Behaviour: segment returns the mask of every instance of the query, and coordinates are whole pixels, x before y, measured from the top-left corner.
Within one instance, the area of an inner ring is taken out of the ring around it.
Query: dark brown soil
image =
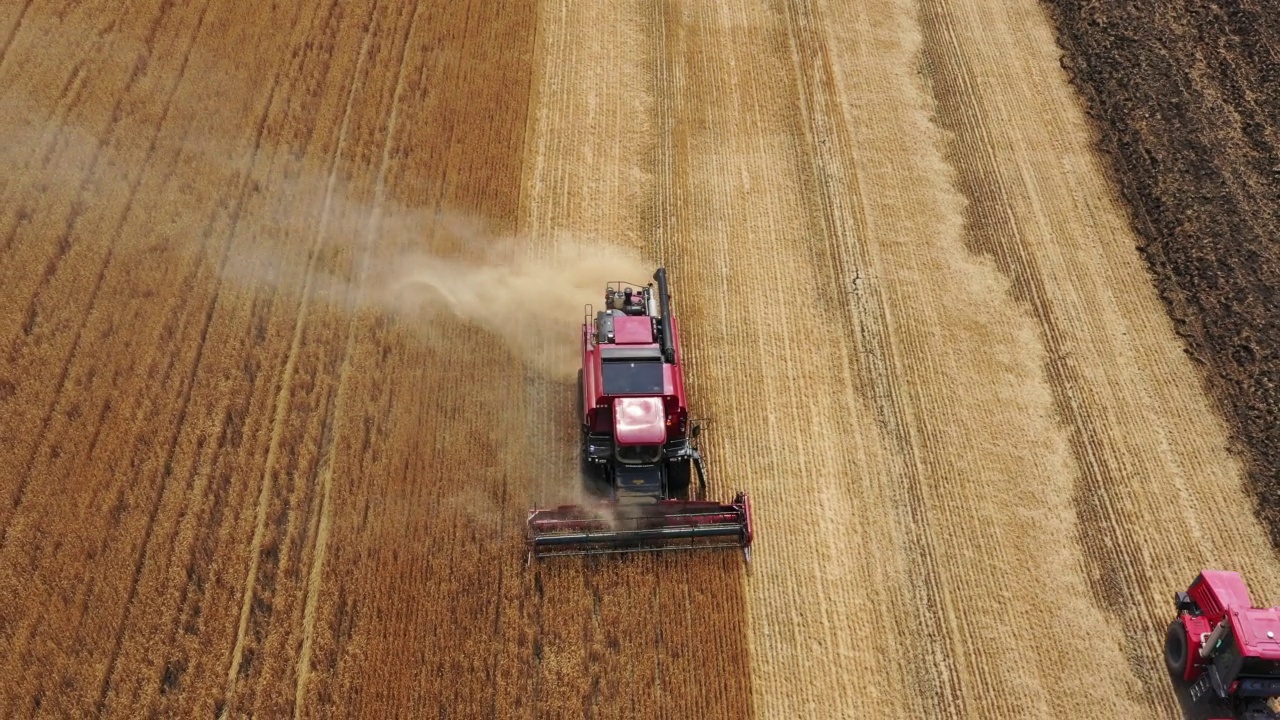
[[[1274,546],[1280,547],[1280,305],[1280,80],[1280,17],[1266,0],[1045,0],[1056,22],[1067,68],[1085,99],[1118,184],[1129,203],[1143,252],[1161,295],[1231,427],[1235,446],[1244,458],[1259,516],[1267,526]]]

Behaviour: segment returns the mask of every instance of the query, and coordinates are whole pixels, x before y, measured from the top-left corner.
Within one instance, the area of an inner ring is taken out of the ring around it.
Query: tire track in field
[[[67,326],[83,321],[72,359],[68,396],[60,402],[30,502],[18,517],[29,541],[32,520],[49,529],[69,519],[49,510],[50,478],[60,474],[55,460],[67,456],[67,439],[90,437],[80,415],[81,403],[105,367],[119,385],[141,360],[154,393],[128,391],[142,386],[118,386],[114,392],[131,396],[132,400],[105,399],[86,452],[72,451],[83,460],[68,469],[75,482],[71,499],[92,493],[91,507],[102,507],[87,527],[102,525],[101,532],[85,535],[85,526],[67,527],[68,542],[44,545],[44,555],[61,556],[62,563],[44,562],[37,569],[31,544],[10,549],[32,554],[33,586],[69,581],[81,588],[76,603],[51,616],[76,633],[52,639],[46,624],[32,658],[65,665],[56,694],[60,702],[119,706],[122,688],[151,683],[139,676],[129,650],[139,644],[139,626],[153,626],[143,641],[153,649],[160,636],[148,581],[164,571],[174,554],[164,536],[171,529],[162,510],[183,493],[170,471],[178,436],[189,436],[206,421],[205,407],[191,393],[198,372],[203,380],[214,353],[203,351],[217,300],[199,292],[205,271],[218,266],[217,249],[209,248],[214,232],[197,218],[183,227],[191,232],[176,252],[146,247],[148,267],[131,270],[129,257],[152,228],[148,197],[165,204],[171,186],[186,179],[177,169],[190,166],[193,158],[183,151],[194,138],[180,134],[192,116],[186,104],[200,85],[198,53],[193,61],[192,48],[207,45],[216,20],[205,21],[210,4],[173,16],[151,61],[152,78],[139,80],[138,98],[148,110],[146,123],[130,122],[119,133],[122,147],[104,165],[102,185],[112,192],[112,163],[138,169],[138,178],[118,190],[129,190],[128,202],[113,230],[111,215],[83,241],[89,249],[106,244],[110,253],[97,270],[101,296],[84,308],[84,318],[66,317]],[[153,351],[131,362],[98,355],[116,339],[133,337],[132,348]],[[114,456],[104,475],[93,466],[92,451],[101,433],[106,448],[134,447]],[[161,288],[170,290],[161,301],[139,302],[130,322],[127,303],[152,296]],[[76,648],[74,654],[59,657],[53,646],[67,643]],[[102,429],[103,420],[114,409],[114,432]],[[77,567],[74,560],[82,548],[90,561]],[[172,405],[166,406],[164,389],[172,383]],[[217,205],[206,222],[212,222],[223,206]],[[171,275],[154,284],[169,265]],[[31,676],[57,677],[37,670]],[[159,167],[169,155],[167,173]],[[155,342],[141,340],[154,332]],[[56,680],[43,681],[50,690]]]
[[[40,161],[42,167],[47,168],[53,159],[57,145],[56,141],[63,132],[70,131],[74,132],[75,128],[66,128],[67,121],[71,113],[80,103],[84,91],[90,84],[87,79],[89,74],[85,67],[87,61],[81,58],[69,73],[59,92],[53,108],[42,124],[46,128],[40,143],[44,148]]]
[[[1078,700],[1056,700],[1049,688],[1077,697],[1082,707],[1116,707],[1107,692],[1080,692],[1090,684],[1105,689],[1111,682],[1056,677],[1050,669],[1084,649],[1084,633],[1061,634],[1061,628],[1096,628],[1087,598],[1083,607],[1071,598],[1089,595],[1074,548],[1069,490],[1062,471],[1070,457],[1060,433],[1055,432],[1051,395],[1042,375],[1043,350],[1031,320],[1009,297],[1008,284],[985,258],[978,258],[964,244],[963,199],[944,156],[944,135],[931,116],[931,100],[918,69],[924,44],[915,0],[881,0],[849,15],[836,2],[813,4],[813,18],[795,17],[802,30],[807,22],[830,58],[824,67],[816,52],[802,60],[796,74],[831,75],[822,103],[822,90],[807,92],[810,111],[837,128],[821,136],[821,123],[811,151],[846,158],[828,178],[806,171],[814,230],[834,226],[822,217],[821,192],[833,194],[830,212],[841,217],[832,240],[847,257],[862,256],[866,265],[844,279],[837,308],[847,307],[875,292],[889,354],[873,358],[859,337],[847,349],[858,364],[881,365],[891,387],[880,389],[860,369],[844,413],[872,416],[860,439],[845,434],[830,439],[873,446],[845,469],[854,501],[845,528],[834,522],[810,531],[818,536],[884,525],[868,552],[850,558],[845,566],[886,585],[895,602],[926,619],[921,637],[929,640],[876,653],[882,660],[859,673],[863,685],[882,689],[902,682],[902,691],[880,693],[896,705],[901,697],[919,705],[900,712],[921,717],[1049,715],[1049,708]],[[938,557],[934,570],[941,601],[930,606],[919,600],[917,544]],[[912,450],[919,471],[915,499],[923,528],[912,528],[907,509],[913,500],[898,469]],[[931,697],[914,686],[923,668],[954,683],[953,698]],[[894,441],[882,407],[893,405],[911,443],[906,449]],[[811,248],[815,281],[837,276],[834,260]],[[836,357],[832,340],[848,334],[822,326],[822,356]],[[862,662],[873,641],[865,632],[854,632],[862,640],[846,664]],[[836,701],[849,689],[821,688],[822,701]],[[1111,647],[1104,644],[1096,656],[1109,664]],[[816,426],[806,445],[823,447]],[[822,373],[822,383],[833,384],[842,373]],[[788,495],[799,503],[804,495],[798,486]],[[866,691],[845,702],[865,704]],[[895,672],[889,661],[900,658],[904,671]],[[874,454],[877,436],[885,446]],[[939,638],[933,624],[947,629]]]
[[[673,242],[690,351],[689,368],[695,403],[714,420],[706,437],[712,474],[753,492],[759,536],[746,586],[744,617],[749,646],[751,709],[762,717],[852,717],[903,702],[918,716],[932,715],[928,688],[900,691],[928,670],[883,633],[865,633],[888,623],[913,624],[917,617],[906,524],[891,510],[904,505],[892,443],[878,426],[871,395],[852,360],[861,356],[857,338],[843,331],[844,291],[832,291],[835,259],[817,234],[829,232],[808,135],[821,120],[803,116],[816,111],[803,73],[822,70],[799,67],[813,58],[797,55],[797,29],[786,5],[768,13],[749,3],[725,3],[691,10],[673,6],[667,36],[681,59],[672,79],[679,109],[675,125],[678,227]],[[840,679],[806,669],[840,667]]]
[[[219,716],[225,719],[233,702],[244,656],[246,632],[249,626],[268,508],[272,495],[276,459],[280,452],[283,429],[292,394],[293,383],[303,331],[308,315],[321,248],[329,222],[337,178],[339,161],[344,149],[358,83],[354,81],[360,74],[368,55],[372,34],[369,30],[373,9],[371,4],[356,64],[348,87],[347,98],[336,143],[330,159],[324,203],[320,212],[319,223],[309,251],[293,336],[281,380],[281,388],[277,394],[273,416],[271,438],[263,468],[254,534],[249,548],[250,556],[236,637],[227,674],[225,703]]]
[[[271,78],[271,85],[255,125],[254,140],[235,196],[236,200],[230,210],[230,220],[227,232],[227,242],[219,262],[220,268],[210,304],[211,309],[216,308],[222,288],[222,277],[228,262],[252,182],[253,171],[257,166],[262,149],[266,126],[279,86],[279,73]],[[208,487],[208,475],[197,472],[192,475],[192,484],[188,492],[188,497],[203,498]],[[187,582],[181,589],[177,606],[179,613],[186,612],[192,582]],[[188,549],[186,567],[191,568],[196,563],[199,544],[193,541]],[[174,638],[184,625],[180,614],[166,646],[171,648],[176,646]],[[194,536],[194,529],[190,525],[196,522],[194,514],[186,514],[184,519],[191,518],[184,523],[180,522],[178,534],[182,535],[184,529],[180,526],[185,523]],[[223,425],[216,434],[220,437],[224,437],[227,418],[224,413]],[[119,653],[118,645],[113,657]]]
[[[97,701],[98,713],[103,712],[123,639],[129,628],[129,618],[134,608],[144,560],[150,547],[155,521],[165,489],[166,476],[160,480],[152,501],[139,550],[134,563],[134,571],[118,634],[100,688]],[[141,164],[141,168],[149,168],[155,155],[159,138],[168,120],[176,96],[185,78],[192,50],[201,35],[212,1],[207,0],[202,7],[159,119]],[[205,349],[204,341],[213,320],[216,303],[211,300],[205,313],[199,345],[183,386],[182,397],[164,468],[170,467],[178,445],[178,439],[185,421],[196,377]],[[145,170],[140,170],[128,193],[125,207],[112,233],[106,257],[97,276],[77,336],[76,345],[91,314],[108,269],[114,257],[114,251],[121,239],[121,232],[130,216],[138,189],[145,174]],[[66,365],[68,370],[77,353],[74,349]],[[190,270],[193,275],[197,270],[198,264]],[[64,369],[64,382],[68,373]]]
[[[348,395],[345,381],[353,366],[352,359],[359,321],[352,319],[348,327],[344,356],[335,391],[336,399],[326,422],[325,439],[322,446],[321,499],[317,509],[312,556],[304,592],[303,639],[297,662],[294,710],[294,718],[300,717],[310,673],[317,611],[332,521],[330,513],[333,473],[338,445],[334,445],[330,427],[342,414]],[[363,246],[361,269],[354,281],[356,292],[355,308],[361,307],[373,238],[380,228],[385,197],[387,172],[390,162],[390,151],[397,126],[409,41],[418,20],[420,5],[416,5],[400,41],[401,48],[375,188],[373,215],[366,232]],[[374,3],[373,16],[377,16],[378,3]]]
[[[22,327],[25,334],[30,334],[38,315],[38,301],[71,248],[73,233],[87,203],[86,190],[98,175],[97,170],[104,151],[115,137],[124,117],[122,109],[131,92],[146,74],[147,64],[135,62],[123,89],[117,94],[106,127],[98,132],[100,139],[96,148],[89,168],[78,187],[63,231],[57,241],[57,251],[47,259],[41,278],[30,297]],[[143,52],[148,56],[154,53],[160,27],[174,6],[163,2],[154,16],[143,42]],[[191,45],[189,44],[180,68],[178,78],[170,89],[163,112],[167,115],[186,67]],[[128,195],[131,200],[143,173],[140,169]],[[152,136],[152,150],[163,122],[156,124],[156,129]],[[201,24],[209,5],[208,0],[201,11]]]
[[[673,45],[668,42],[668,34],[679,30],[667,27],[671,19],[663,3],[654,3],[650,29],[655,49],[652,69],[655,92],[655,112],[657,139],[654,150],[656,156],[650,164],[655,174],[652,225],[655,231],[654,246],[657,257],[664,260],[671,257],[668,246],[675,232],[675,213],[677,206],[675,183],[674,140],[674,125],[677,116],[672,107],[675,88],[680,86],[679,66],[673,55]]]
[[[154,579],[142,597],[176,597],[167,630],[168,642],[163,646],[168,654],[159,691],[137,677],[139,642],[135,638],[130,644],[133,673],[121,671],[124,682],[131,685],[134,700],[115,699],[116,707],[145,698],[163,698],[161,714],[172,714],[176,708],[191,709],[193,693],[216,693],[223,687],[218,682],[223,660],[235,633],[238,608],[231,609],[237,590],[234,582],[223,582],[211,568],[234,556],[214,550],[215,532],[221,528],[228,501],[221,492],[232,485],[232,471],[220,468],[222,460],[241,448],[245,423],[255,418],[248,414],[250,399],[237,393],[230,397],[244,397],[239,407],[221,402],[211,406],[205,387],[205,417],[220,417],[214,432],[214,446],[201,457],[205,442],[203,433],[196,440],[194,453],[186,453],[185,462],[193,466],[185,499],[189,506],[178,511],[176,519],[170,514],[174,537],[185,539],[185,545],[170,553],[167,568],[186,568],[185,576],[170,571],[171,579],[157,590]],[[235,189],[224,194],[204,228],[204,236],[213,235],[218,217],[225,208],[228,220],[222,233],[225,243],[213,279],[211,303],[219,305],[214,332],[226,332],[228,320],[234,317],[243,295],[236,286],[224,294],[228,278],[237,278],[237,272],[228,272],[228,261],[237,259],[236,236],[242,229],[257,230],[247,206],[272,176],[271,149],[274,128],[270,122],[279,102],[288,105],[292,86],[298,84],[306,54],[294,52],[291,63],[269,63],[270,75],[260,84],[266,99],[245,107],[255,121],[244,125],[249,141],[237,164],[241,169],[227,178],[226,187]],[[255,311],[245,334],[265,333],[271,303],[254,299]],[[309,32],[299,20],[299,10],[295,5],[293,17],[285,15],[282,25],[296,28],[292,41],[279,47],[297,47],[299,33]],[[202,375],[206,387],[227,360],[222,352]],[[259,363],[245,356],[246,365],[238,369],[253,386]],[[210,612],[210,595],[227,595],[226,607]],[[225,636],[222,632],[222,614],[229,614]],[[177,554],[185,554],[185,566],[174,561]],[[259,172],[260,161],[266,163],[266,177]],[[224,547],[234,547],[234,540],[224,540]],[[171,508],[183,500],[166,500]],[[287,549],[282,561],[290,559]],[[208,652],[211,645],[220,652]],[[164,623],[151,621],[153,627]]]
[[[85,89],[95,86],[90,80],[93,76],[89,63],[109,64],[126,55],[126,49],[140,55],[150,55],[150,46],[136,48],[136,43],[121,35],[113,35],[111,31],[94,30],[88,23],[78,24],[68,23],[65,17],[60,17],[57,29],[50,36],[49,43],[59,43],[63,36],[75,33],[93,34],[93,41],[86,47],[58,47],[56,51],[75,58],[48,113],[37,124],[42,129],[37,141],[29,144],[40,157],[41,166],[47,171],[60,139],[70,135],[74,142],[78,127],[67,128],[67,120],[72,111],[78,108]],[[110,25],[112,31],[129,12],[128,3],[114,3],[117,11]],[[3,80],[4,59],[0,56],[0,83]],[[108,52],[103,52],[110,38],[115,46]],[[85,141],[97,141],[99,137],[86,135]],[[5,247],[6,252],[13,239],[10,235]],[[39,108],[29,106],[26,111],[33,113]],[[82,8],[87,14],[93,11]]]
[[[525,163],[520,223],[540,252],[552,246],[566,229],[597,240],[603,247],[631,247],[647,256],[634,273],[617,279],[642,283],[657,263],[672,268],[677,317],[693,317],[690,298],[699,282],[672,234],[677,219],[659,216],[680,202],[670,188],[673,173],[665,170],[681,160],[662,136],[675,123],[670,84],[678,84],[680,56],[672,57],[679,23],[667,23],[674,5],[627,1],[605,10],[597,3],[578,1],[541,4],[537,90]],[[531,715],[615,717],[750,717],[752,712],[740,557],[729,554],[674,553],[670,556],[645,555],[543,562],[535,571],[534,590],[538,597],[529,615],[536,627],[533,683],[537,689]],[[537,417],[545,440],[531,449],[557,468],[577,467],[571,386],[534,382],[527,387],[527,417]],[[545,502],[557,496],[549,478],[531,480],[531,489]],[[709,493],[718,497],[726,491],[719,483],[718,459],[710,459]]]
[[[130,630],[129,620],[137,606],[135,602],[142,575],[143,564],[149,552],[156,520],[169,476],[167,469],[171,466],[186,419],[198,372],[205,350],[205,341],[215,316],[216,296],[210,300],[203,319],[199,346],[183,384],[179,408],[164,466],[167,470],[158,481],[143,533],[143,539],[134,562],[134,570],[122,617],[106,670],[101,681],[96,704],[97,713],[101,716],[105,712],[108,694],[112,687],[111,680],[115,673],[124,637]],[[167,370],[162,376],[168,378]]]
[[[0,69],[3,69],[3,65],[9,56],[9,51],[17,34],[20,30],[27,12],[35,0],[24,0],[15,20],[6,35],[3,47],[0,47]]]
[[[1280,542],[1277,477],[1280,424],[1276,422],[1277,334],[1275,288],[1277,206],[1275,119],[1280,116],[1274,47],[1280,30],[1272,3],[1220,2],[1157,4],[1119,2],[1082,3],[1049,1],[1041,4],[1053,13],[1075,86],[1085,98],[1111,173],[1132,207],[1142,255],[1189,354],[1203,366],[1199,381],[1208,385],[1230,427],[1233,450],[1243,460],[1254,512],[1269,528],[1273,548]]]
[[[865,241],[868,236],[857,165],[845,125],[835,120],[843,114],[836,98],[830,58],[822,32],[825,22],[820,8],[808,3],[789,0],[786,7],[795,74],[807,139],[805,149],[815,182],[811,192],[818,201],[822,242],[815,245],[819,267],[831,266],[839,282],[821,284],[825,307],[842,307],[852,301],[852,311],[839,313],[839,323],[860,353],[860,361],[850,363],[849,371],[867,390],[883,435],[896,452],[886,455],[891,476],[903,489],[905,503],[892,510],[898,514],[908,541],[914,627],[929,627],[928,634],[938,639],[938,649],[955,646],[958,640],[944,621],[944,613],[926,610],[948,607],[927,515],[919,446],[909,415],[898,396],[894,368],[900,363],[877,281],[867,275],[874,266]],[[953,712],[961,716],[968,714],[956,667],[941,654],[923,668],[925,702],[939,718]]]
[[[57,147],[57,141],[65,136],[76,138],[77,128],[67,128],[67,120],[72,110],[78,107],[84,90],[90,85],[85,67],[86,61],[82,59],[77,61],[61,86],[51,110],[42,123],[44,129],[35,145],[45,148],[40,154],[39,165],[43,171],[48,172]],[[31,219],[33,213],[29,205],[15,197],[13,217],[0,248],[0,256],[11,253],[20,227]],[[23,169],[21,163],[14,161],[15,176]],[[42,192],[48,190],[47,184],[40,183],[36,185]],[[26,107],[27,112],[33,112],[34,108]]]

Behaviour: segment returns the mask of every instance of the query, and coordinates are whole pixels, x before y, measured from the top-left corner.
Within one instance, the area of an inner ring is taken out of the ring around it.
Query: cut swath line
[[[315,620],[323,577],[323,570],[332,521],[330,510],[333,466],[336,461],[337,449],[330,438],[331,443],[321,476],[321,500],[318,511],[318,521],[311,566],[308,573],[303,624],[303,641],[296,668],[297,682],[295,690],[294,717],[300,717],[310,676],[314,639]],[[398,120],[398,110],[403,87],[404,68],[409,45],[421,5],[416,5],[402,39],[402,46],[376,184],[373,214],[365,235],[361,257],[361,268],[356,281],[356,308],[364,294],[370,254],[369,249],[381,223],[385,191],[386,172],[390,162],[390,151]],[[335,423],[340,416],[344,405],[344,382],[350,372],[358,322],[353,320],[348,328],[343,365],[339,375],[331,421]]]
[[[273,469],[280,451],[284,423],[292,396],[293,382],[302,337],[308,315],[321,246],[328,227],[340,158],[345,145],[358,84],[351,81],[336,143],[331,158],[320,222],[310,248],[295,328],[274,409],[270,442],[264,466],[256,512],[255,530],[249,550],[250,556],[235,643],[228,669],[225,699],[219,718],[227,717],[234,698],[240,666],[244,658],[245,640],[259,567],[260,551],[265,533],[266,517],[273,486]],[[367,26],[352,78],[358,77],[368,57],[371,34]]]

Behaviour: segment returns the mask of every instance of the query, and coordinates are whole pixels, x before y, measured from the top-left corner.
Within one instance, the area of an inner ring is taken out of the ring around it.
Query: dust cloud
[[[451,220],[444,225],[452,240],[464,239],[466,250],[457,257],[423,251],[411,252],[395,258],[384,270],[387,282],[376,295],[378,305],[404,319],[428,337],[441,317],[457,318],[493,335],[532,369],[555,381],[572,381],[581,363],[579,335],[587,303],[599,308],[605,283],[617,279],[639,284],[649,281],[654,268],[631,250],[570,236],[557,237],[553,243],[537,246],[527,238],[489,235],[474,223]]]
[[[493,227],[486,219],[458,210],[422,210],[389,198],[381,177],[373,188],[341,169],[301,163],[289,177],[254,186],[225,255],[220,257],[195,237],[167,236],[158,241],[122,232],[113,237],[113,250],[121,262],[145,262],[161,245],[172,261],[215,264],[218,278],[239,291],[276,293],[343,313],[370,311],[392,314],[428,344],[448,343],[448,321],[460,321],[496,337],[534,372],[558,382],[572,381],[580,364],[578,336],[586,304],[600,305],[606,282],[620,280],[642,285],[649,282],[656,265],[635,249],[618,246],[615,240],[565,231],[531,236]],[[106,152],[95,130],[69,122],[57,126],[58,150],[44,165],[24,163],[22,150],[47,144],[49,129],[18,120],[35,116],[39,105],[20,95],[0,98],[0,128],[13,142],[0,146],[0,190],[41,195],[46,201],[80,205],[87,189],[71,179],[90,167],[97,167],[92,193],[130,193],[146,161],[130,152]],[[253,169],[240,165],[242,152],[231,140],[211,133],[198,139],[155,137],[154,153],[179,159],[171,187],[187,187],[198,177],[222,177],[233,184]],[[208,213],[182,192],[168,192],[162,205],[145,208],[156,224],[176,224],[185,218]]]
[[[441,346],[457,339],[448,329],[458,321],[495,337],[533,372],[553,382],[572,382],[581,363],[579,335],[587,303],[600,307],[605,284],[616,279],[642,285],[650,281],[656,266],[635,250],[567,232],[544,238],[496,231],[481,218],[452,210],[430,213],[379,203],[377,207],[346,200],[316,201],[317,212],[330,214],[329,228],[320,229],[315,246],[306,257],[296,247],[273,240],[291,235],[292,228],[264,226],[255,229],[256,242],[233,249],[223,266],[221,278],[247,291],[266,288],[310,299],[340,313],[377,312],[393,316],[427,345]]]

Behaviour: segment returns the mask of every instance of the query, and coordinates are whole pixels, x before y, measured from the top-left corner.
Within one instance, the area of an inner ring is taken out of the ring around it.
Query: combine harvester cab
[[[1174,598],[1177,615],[1168,628],[1165,646],[1166,664],[1175,682],[1186,685],[1190,700],[1197,704],[1225,706],[1226,720],[1280,720],[1280,715],[1270,707],[1280,696],[1280,608],[1255,608],[1242,576],[1235,572],[1203,569],[1185,592],[1176,592]]]
[[[686,403],[676,321],[671,313],[665,268],[656,270],[653,284],[640,287],[619,282],[609,283],[605,293],[605,309],[594,313],[588,305],[582,331],[583,367],[579,374],[579,415],[581,422],[584,485],[596,502],[529,511],[527,544],[531,557],[721,548],[739,548],[749,562],[753,535],[750,498],[740,491],[731,503],[705,502],[705,468],[695,443],[700,427],[690,421]],[[698,478],[698,500],[688,499],[693,474]]]

